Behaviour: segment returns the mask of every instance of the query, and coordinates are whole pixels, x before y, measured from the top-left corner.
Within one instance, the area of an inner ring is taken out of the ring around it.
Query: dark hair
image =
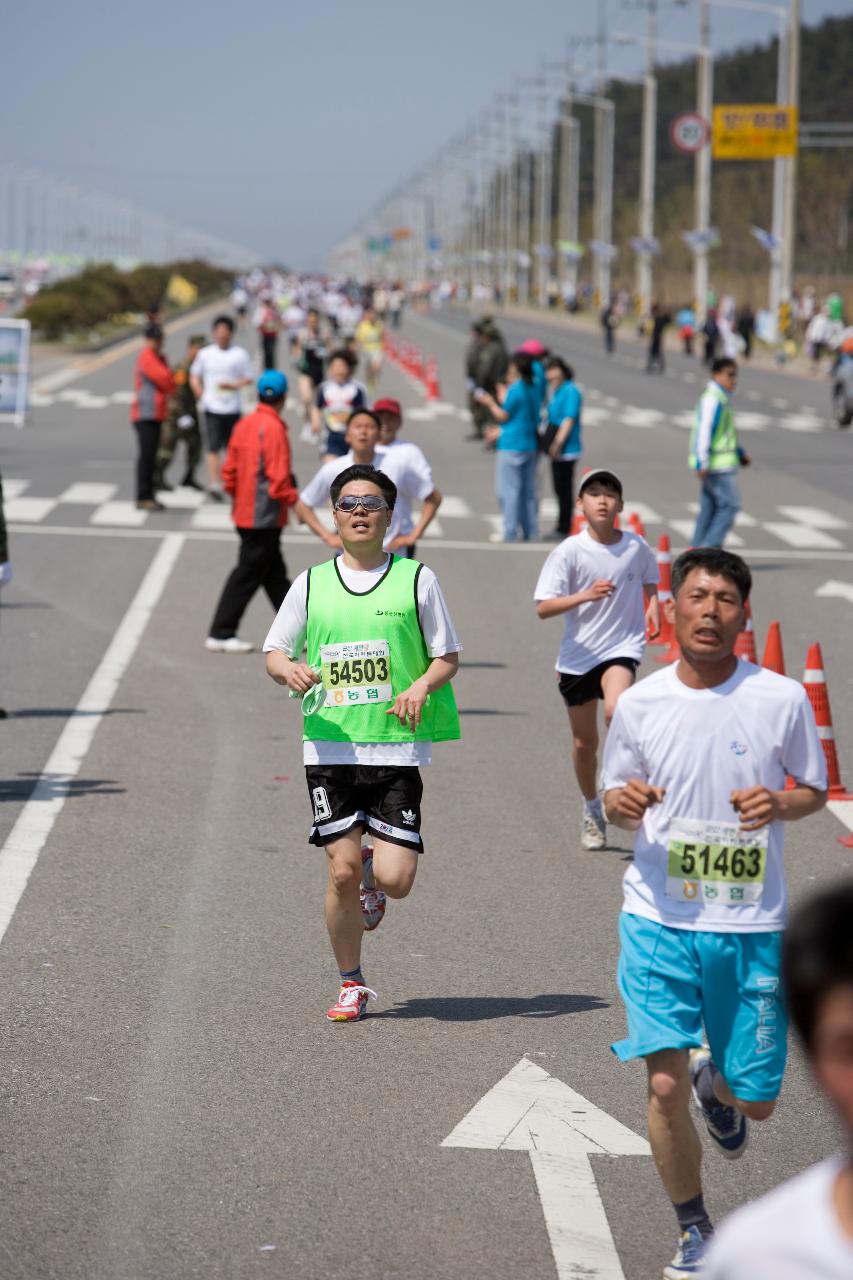
[[[153,323],[146,326],[144,330],[144,337],[149,340],[162,339],[163,335],[163,329],[159,324]]]
[[[730,357],[724,356],[715,359],[712,364],[711,369],[712,376],[730,369],[737,370],[737,361]]]
[[[709,574],[720,576],[728,580],[737,588],[742,605],[749,599],[752,583],[751,572],[743,559],[735,554],[719,548],[711,547],[701,547],[690,549],[678,556],[672,566],[672,593],[675,597],[689,574],[696,569],[705,569]]]
[[[552,368],[559,368],[563,374],[564,378],[569,381],[574,380],[574,375],[573,370],[562,357],[556,356],[550,356],[545,363],[545,367],[546,371]]]
[[[235,328],[233,319],[229,315],[221,314],[214,319],[212,326],[214,330],[221,324],[226,325],[231,333],[233,333]]]
[[[356,416],[363,415],[370,417],[376,426],[378,430],[382,430],[382,424],[380,418],[372,409],[365,407],[356,407],[349,413],[346,424],[348,426]]]
[[[329,366],[334,360],[339,359],[346,362],[351,371],[357,366],[358,360],[356,356],[350,351],[344,348],[339,348],[331,353],[328,358]]]
[[[510,362],[517,370],[521,379],[528,384],[533,384],[533,357],[524,352],[516,352],[511,357]]]
[[[393,481],[384,473],[369,465],[363,464],[355,464],[342,471],[333,481],[330,487],[330,497],[333,504],[337,502],[343,489],[348,483],[356,481],[368,481],[376,485],[380,490],[388,505],[389,510],[393,510],[396,502],[397,494],[397,488]]]
[[[815,1033],[824,1000],[836,987],[853,986],[853,881],[848,880],[823,891],[800,907],[793,915],[785,934],[783,953],[783,979],[792,1020],[807,1049],[813,1051]]]

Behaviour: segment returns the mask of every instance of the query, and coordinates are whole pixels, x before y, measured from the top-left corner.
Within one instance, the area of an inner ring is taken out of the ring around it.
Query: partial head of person
[[[783,979],[791,1018],[804,1046],[818,1081],[837,1111],[847,1132],[848,1142],[853,1141],[853,927],[853,881],[848,879],[825,890],[799,907],[793,914],[785,934],[783,957]]]
[[[582,478],[578,493],[577,504],[589,523],[595,527],[604,526],[613,526],[624,505],[622,482],[615,473],[605,468],[598,468],[587,472]]]
[[[533,357],[527,353],[517,351],[510,360],[507,369],[507,382],[521,381],[529,385],[534,382]]]
[[[551,388],[555,389],[567,381],[572,381],[574,377],[573,370],[563,358],[558,356],[552,356],[547,359],[544,367],[547,382]]]
[[[672,565],[672,599],[663,605],[675,626],[678,643],[686,657],[713,663],[732,661],[738,636],[746,623],[746,608],[752,585],[751,572],[742,558],[721,548],[701,547],[691,549],[681,554]]]
[[[352,352],[344,348],[340,348],[331,354],[329,359],[328,370],[329,377],[334,381],[343,384],[349,380],[357,364],[357,359]]]
[[[234,323],[231,317],[223,314],[215,318],[212,326],[212,330],[215,343],[222,349],[226,349],[230,344],[232,339],[234,328]]]
[[[520,353],[528,355],[534,360],[541,360],[547,356],[548,352],[546,347],[537,339],[532,338],[524,341],[517,349],[516,354]]]
[[[276,370],[266,370],[259,378],[257,384],[258,402],[280,411],[285,405],[288,387],[288,380],[285,374]]]
[[[199,352],[207,343],[207,337],[203,334],[196,333],[189,336],[187,342],[187,349],[188,355],[193,356]]]
[[[381,421],[377,413],[373,410],[362,408],[356,408],[348,416],[345,436],[346,442],[355,455],[367,455],[372,456],[379,441],[382,429]]]
[[[713,361],[711,368],[712,379],[716,382],[725,390],[731,393],[736,388],[738,376],[738,367],[736,361],[730,357],[719,357]]]
[[[164,335],[161,325],[154,323],[149,323],[144,330],[144,335],[147,345],[154,350],[159,350],[162,346]]]
[[[368,465],[356,464],[343,470],[330,485],[330,492],[335,526],[345,546],[381,546],[389,527],[397,496],[397,489],[390,477]]]
[[[380,444],[390,444],[394,442],[401,427],[403,414],[401,404],[395,399],[388,397],[374,401],[373,410],[381,422]]]

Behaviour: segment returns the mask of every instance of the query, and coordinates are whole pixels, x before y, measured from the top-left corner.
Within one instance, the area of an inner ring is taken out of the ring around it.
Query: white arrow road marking
[[[624,1280],[624,1274],[588,1156],[651,1155],[648,1142],[525,1057],[483,1097],[442,1143],[443,1147],[529,1151],[559,1280]]]
[[[853,801],[829,800],[826,807],[839,819],[839,821],[853,833]]]
[[[853,584],[835,580],[829,580],[815,590],[815,596],[824,598],[829,597],[836,597],[845,599],[853,603]]]

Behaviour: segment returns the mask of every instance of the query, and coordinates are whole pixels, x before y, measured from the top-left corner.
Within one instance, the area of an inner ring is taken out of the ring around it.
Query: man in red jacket
[[[137,436],[139,449],[136,470],[136,507],[143,510],[160,511],[165,508],[156,500],[154,487],[157,453],[162,422],[167,418],[169,400],[175,390],[175,379],[162,352],[163,331],[159,324],[149,324],[144,332],[145,344],[137,359],[134,372],[134,396],[130,414]]]
[[[232,432],[222,472],[223,487],[232,497],[232,518],[241,542],[238,564],[225,583],[205,644],[208,651],[243,654],[252,650],[252,644],[236,636],[241,617],[256,591],[262,586],[277,612],[290,586],[280,546],[281,529],[287,524],[288,509],[299,500],[291,472],[291,457],[287,426],[280,415],[286,400],[288,382],[284,374],[268,369],[257,381],[258,409],[240,420]]]

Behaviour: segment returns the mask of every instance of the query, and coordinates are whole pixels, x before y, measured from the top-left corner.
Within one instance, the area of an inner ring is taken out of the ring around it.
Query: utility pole
[[[550,222],[550,185],[548,179],[550,168],[550,149],[547,124],[547,85],[543,74],[538,97],[538,141],[536,209],[535,236],[537,242],[535,246],[537,273],[537,300],[540,306],[546,307],[548,299],[548,282],[550,274],[550,263],[545,251],[551,238],[548,226]]]
[[[643,98],[639,234],[641,240],[647,240],[654,236],[656,140],[656,109],[657,87],[655,75],[655,50],[657,34],[656,12],[657,0],[647,0],[646,66],[644,79]],[[636,288],[640,316],[646,315],[650,309],[652,288],[652,254],[646,247],[637,254]]]
[[[796,204],[797,158],[796,154],[785,160],[784,232],[782,250],[781,283],[781,301],[789,302],[792,295],[794,268],[794,251],[796,231]],[[799,110],[800,50],[801,25],[800,12],[800,0],[790,0],[790,23],[788,43],[788,73],[787,94],[790,105]]]
[[[710,131],[713,102],[713,63],[711,50],[710,15],[709,0],[699,0],[699,50],[697,74],[697,114],[706,122]],[[696,153],[694,162],[695,226],[698,232],[707,233],[710,227],[712,152],[710,136]],[[709,258],[710,246],[705,238],[694,246],[694,302],[697,330],[705,324],[709,283]]]

